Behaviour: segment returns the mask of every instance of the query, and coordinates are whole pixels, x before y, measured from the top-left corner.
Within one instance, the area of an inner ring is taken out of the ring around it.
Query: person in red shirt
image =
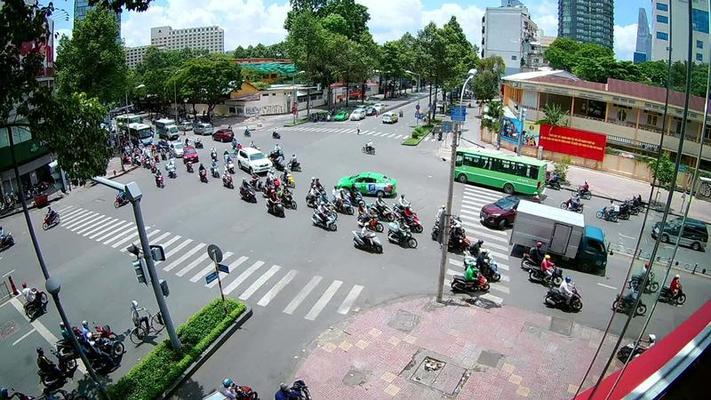
[[[542,272],[544,272],[548,277],[552,276],[555,265],[554,264],[551,260],[550,254],[546,254],[543,259],[540,266]]]
[[[670,290],[672,293],[672,297],[676,297],[681,289],[680,276],[679,274],[676,274],[674,278],[672,280],[670,284]]]

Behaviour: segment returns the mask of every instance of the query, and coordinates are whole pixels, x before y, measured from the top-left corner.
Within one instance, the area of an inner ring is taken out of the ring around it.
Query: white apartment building
[[[169,26],[151,27],[151,45],[158,46],[168,50],[180,50],[186,48],[207,50],[210,52],[224,52],[224,30],[217,26],[198,27],[181,29],[173,29]]]
[[[125,47],[126,61],[127,66],[132,69],[134,68],[143,61],[144,56],[146,52],[149,47],[156,47],[161,50],[161,47],[148,45],[142,45],[144,46],[129,47]]]
[[[503,59],[506,65],[506,74],[520,73],[522,66],[526,65],[528,56],[531,51],[531,43],[537,41],[537,25],[530,19],[530,15],[526,7],[516,6],[518,7],[488,7],[482,20],[482,57],[499,56]]]
[[[709,4],[708,0],[652,0],[652,60],[667,60],[669,56],[668,51],[671,47],[671,62],[687,60],[688,43],[691,38],[692,50],[692,61],[700,63],[709,63],[709,48],[711,44],[709,34]],[[691,22],[693,31],[690,39],[688,33],[689,22]],[[692,13],[689,17],[688,7],[690,1],[692,6]]]

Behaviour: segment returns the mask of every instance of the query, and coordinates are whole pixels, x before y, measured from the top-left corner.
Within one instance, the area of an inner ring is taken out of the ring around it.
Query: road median
[[[430,124],[427,125],[419,126],[414,129],[410,136],[403,140],[402,145],[411,146],[416,146],[429,135],[433,132],[435,126]]]

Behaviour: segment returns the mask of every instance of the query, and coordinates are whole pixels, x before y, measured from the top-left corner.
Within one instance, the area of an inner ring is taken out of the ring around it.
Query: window
[[[703,54],[699,53],[696,53],[696,61],[701,62],[703,62]]]
[[[692,22],[693,30],[699,32],[705,33],[709,34],[709,15],[708,11],[697,9],[693,9],[692,12],[692,19],[691,17]]]
[[[517,60],[517,56],[516,55],[512,55],[511,58],[511,60],[515,60],[513,61]]]
[[[647,125],[653,126],[657,126],[658,118],[657,120],[657,115],[647,114]]]
[[[668,11],[668,5],[665,3],[658,2],[656,5],[656,9],[662,11]]]
[[[656,22],[667,24],[668,22],[668,17],[663,15],[657,15],[656,20],[658,21]]]
[[[703,41],[699,40],[696,40],[696,48],[701,49],[703,49]]]
[[[622,122],[626,121],[627,113],[628,112],[624,109],[619,109],[617,112],[617,120]]]
[[[656,34],[656,38],[660,40],[668,40],[668,33],[662,32],[657,32]]]

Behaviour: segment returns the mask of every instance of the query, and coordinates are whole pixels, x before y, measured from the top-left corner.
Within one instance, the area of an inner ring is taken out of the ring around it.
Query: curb
[[[246,307],[244,312],[237,318],[230,328],[225,331],[186,369],[168,389],[156,398],[159,400],[169,399],[178,387],[202,366],[222,345],[235,332],[253,315],[253,310],[249,305],[245,304]]]
[[[21,205],[19,208],[15,208],[13,211],[5,213],[0,216],[0,220],[9,217],[19,214],[23,213]],[[62,193],[59,191],[56,193],[60,193],[55,198],[51,199],[48,198],[48,206],[52,203],[63,199],[67,195]],[[28,204],[27,207],[28,211],[34,209],[44,208],[44,206],[39,208],[34,205],[34,201],[32,201],[32,205]]]

